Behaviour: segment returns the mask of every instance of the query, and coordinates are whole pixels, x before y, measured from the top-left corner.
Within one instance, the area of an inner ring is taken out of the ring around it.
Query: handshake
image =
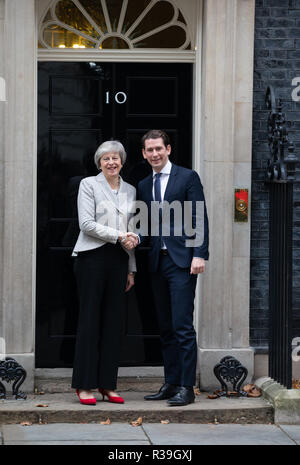
[[[132,232],[128,232],[123,234],[118,238],[123,246],[128,250],[131,250],[136,247],[139,243],[139,239],[138,235]]]

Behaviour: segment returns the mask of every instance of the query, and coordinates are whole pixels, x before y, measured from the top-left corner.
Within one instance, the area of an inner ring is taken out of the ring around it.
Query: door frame
[[[37,49],[36,58],[35,103],[35,108],[37,108],[38,91],[37,86],[37,63],[40,61],[71,61],[118,62],[125,62],[180,63],[193,63],[193,130],[192,145],[193,149],[192,158],[192,168],[197,171],[202,179],[204,159],[202,155],[203,151],[202,122],[203,116],[201,115],[202,103],[202,38],[203,0],[194,0],[194,10],[195,14],[190,16],[193,18],[192,31],[192,36],[194,36],[194,50],[154,49],[116,50],[101,50],[101,56],[98,51],[91,49],[75,50],[67,49]],[[33,284],[33,289],[34,341],[34,349],[35,347],[36,317],[36,277],[37,239],[36,231],[37,219],[37,188],[34,191],[34,213],[33,211],[34,226],[33,273],[32,272]],[[195,301],[194,322],[199,347],[199,328],[201,305],[201,280],[198,278],[197,283]],[[122,367],[122,374],[128,376],[140,376],[140,371],[139,367]],[[35,125],[36,157],[35,155],[34,179],[35,185],[37,185],[37,120]],[[149,373],[154,371],[156,375],[163,375],[163,367],[142,367],[144,373],[149,369]],[[40,23],[41,13],[37,8],[36,24],[38,29]],[[185,0],[175,0],[179,7],[185,3]],[[48,8],[49,0],[44,0]]]

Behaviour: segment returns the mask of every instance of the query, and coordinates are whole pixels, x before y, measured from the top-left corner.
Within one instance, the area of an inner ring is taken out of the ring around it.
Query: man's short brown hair
[[[167,149],[168,144],[169,145],[170,145],[170,141],[169,137],[164,131],[155,129],[153,129],[149,131],[142,137],[141,141],[142,143],[142,147],[145,148],[145,141],[148,139],[155,139],[162,138],[164,144]]]

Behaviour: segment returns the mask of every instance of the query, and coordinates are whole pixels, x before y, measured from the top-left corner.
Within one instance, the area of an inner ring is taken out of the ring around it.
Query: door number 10
[[[126,102],[127,98],[127,97],[126,93],[122,92],[117,92],[114,97],[116,103],[120,104],[124,104]],[[110,91],[107,91],[106,94],[106,104],[109,104],[110,102]]]

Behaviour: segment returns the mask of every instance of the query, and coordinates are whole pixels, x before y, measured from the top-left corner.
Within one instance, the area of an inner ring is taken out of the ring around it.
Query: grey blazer
[[[76,256],[78,252],[94,249],[102,246],[108,242],[114,244],[116,243],[120,234],[129,231],[134,231],[130,227],[130,220],[133,216],[135,208],[136,190],[133,186],[125,182],[120,177],[120,184],[118,194],[114,193],[110,187],[102,172],[96,176],[87,177],[82,180],[79,187],[78,198],[78,215],[80,232],[72,254],[72,256]],[[134,250],[123,249],[129,254],[129,260],[128,271],[136,271],[136,266]]]

